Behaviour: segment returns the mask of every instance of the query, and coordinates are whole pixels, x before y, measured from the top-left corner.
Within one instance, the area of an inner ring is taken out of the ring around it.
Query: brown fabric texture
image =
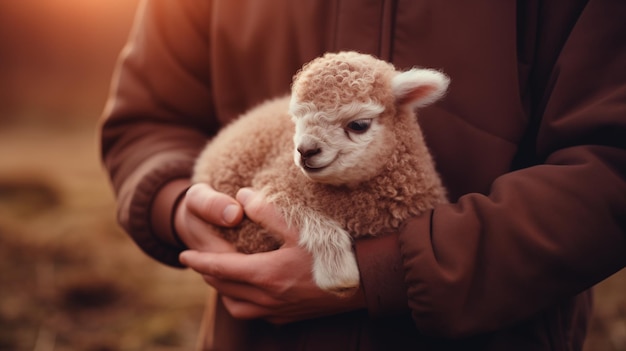
[[[586,290],[626,265],[626,53],[626,2],[606,0],[502,1],[396,1],[238,0],[154,0],[142,2],[129,43],[121,55],[110,98],[101,123],[102,157],[118,199],[118,215],[121,225],[145,252],[165,264],[180,266],[177,256],[182,248],[172,238],[171,228],[153,228],[152,213],[169,213],[183,186],[167,186],[188,178],[196,155],[221,126],[264,100],[287,93],[294,73],[306,62],[328,51],[356,50],[386,59],[402,70],[416,66],[440,69],[452,78],[449,92],[443,100],[419,112],[418,118],[452,202],[407,222],[399,233],[387,237],[355,241],[355,248],[369,309],[277,327],[261,321],[242,322],[232,319],[218,302],[213,350],[580,350],[590,309],[590,295]],[[165,188],[168,195],[157,196]]]

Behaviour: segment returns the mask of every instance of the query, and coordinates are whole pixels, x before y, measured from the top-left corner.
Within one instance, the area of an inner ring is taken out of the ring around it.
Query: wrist
[[[359,239],[355,241],[355,252],[361,276],[361,287],[369,313],[373,316],[381,316],[405,313],[408,309],[408,302],[406,286],[404,282],[404,271],[398,241],[398,233],[380,237]]]
[[[151,214],[150,223],[154,234],[162,241],[174,247],[182,249],[186,249],[187,247],[178,234],[175,227],[175,218],[177,207],[184,198],[185,194],[191,183],[188,179],[176,179],[168,183],[160,189],[155,198],[151,208]]]

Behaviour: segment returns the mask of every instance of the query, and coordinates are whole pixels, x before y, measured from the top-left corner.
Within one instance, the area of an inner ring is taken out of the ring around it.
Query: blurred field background
[[[116,225],[112,193],[99,163],[96,135],[96,124],[104,105],[115,60],[128,34],[138,0],[0,0],[0,351],[125,350],[190,350],[194,345],[207,292],[201,280],[191,272],[168,268],[147,258]],[[626,272],[620,272],[596,288],[596,316],[591,327],[586,350],[626,351]]]
[[[127,37],[138,0],[2,0],[0,4],[0,351],[26,351],[191,350],[195,344],[206,295],[206,287],[196,274],[166,267],[145,256],[117,226],[113,198],[107,179],[101,169],[96,138],[96,124],[103,108],[116,58]]]

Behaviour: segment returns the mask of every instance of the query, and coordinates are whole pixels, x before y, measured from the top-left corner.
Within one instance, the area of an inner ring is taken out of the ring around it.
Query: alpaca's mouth
[[[319,158],[305,159],[301,158],[299,162],[302,169],[307,173],[318,173],[328,168],[334,163],[338,156],[339,155],[335,155],[335,157],[329,160],[320,160]]]
[[[316,173],[321,171],[329,166],[332,162],[332,161],[329,163],[321,164],[314,162],[316,160],[308,159],[300,159],[300,165],[303,170],[308,173]]]
[[[305,172],[310,173],[316,173],[321,171],[326,168],[327,168],[327,164],[326,166],[318,167],[314,167],[310,166],[305,163],[304,162],[301,166]]]

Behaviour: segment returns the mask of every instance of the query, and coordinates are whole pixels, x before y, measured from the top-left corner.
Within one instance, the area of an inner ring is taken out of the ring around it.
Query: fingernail
[[[239,208],[237,205],[231,204],[227,206],[226,207],[223,212],[223,218],[225,222],[229,224],[233,223],[236,219],[239,213]]]
[[[242,188],[237,192],[236,197],[236,199],[243,205],[245,205],[253,194],[255,194],[253,190],[249,188]]]
[[[179,262],[183,264],[183,265],[187,265],[187,259],[189,256],[190,255],[189,251],[184,251],[179,254]]]

